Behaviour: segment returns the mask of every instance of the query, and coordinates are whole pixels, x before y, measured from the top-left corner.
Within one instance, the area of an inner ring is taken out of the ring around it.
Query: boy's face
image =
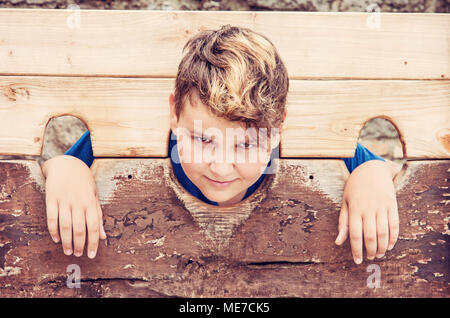
[[[175,106],[173,100],[173,94],[169,96],[170,106],[170,126],[172,131],[177,137],[178,152],[182,168],[187,176],[209,200],[217,202],[221,205],[230,205],[241,201],[245,194],[248,187],[258,180],[269,162],[271,151],[279,144],[279,135],[272,137],[271,145],[266,142],[255,140],[258,135],[262,136],[266,133],[255,130],[245,130],[245,126],[240,122],[232,122],[214,115],[199,99],[196,94],[192,99],[196,101],[193,106],[188,100],[178,119],[175,113]]]

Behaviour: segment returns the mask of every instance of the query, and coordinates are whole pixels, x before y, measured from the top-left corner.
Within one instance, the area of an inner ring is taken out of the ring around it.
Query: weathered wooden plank
[[[167,157],[169,126],[169,95],[173,89],[174,81],[170,79],[137,79],[40,77],[5,77],[0,78],[0,153],[13,154],[40,155],[43,147],[45,128],[51,118],[66,115],[76,116],[85,123],[90,131],[95,156],[120,156],[125,157],[142,156]]]
[[[304,156],[317,157],[348,157],[348,149],[355,149],[359,135],[366,122],[374,118],[384,118],[390,121],[396,128],[403,145],[403,153],[405,158],[413,159],[450,158],[450,81],[369,81],[290,81],[290,86],[288,100],[288,112],[281,137],[281,156],[286,157],[300,157]],[[351,151],[349,157],[353,157],[355,152]]]
[[[341,160],[280,160],[277,173],[266,178],[265,183],[251,197],[233,207],[242,219],[226,228],[226,214],[234,212],[232,208],[210,206],[186,194],[177,182],[167,159],[110,159],[96,160],[92,168],[95,174],[105,220],[105,227],[108,237],[106,244],[101,244],[96,258],[65,256],[60,245],[52,242],[46,228],[43,180],[37,162],[25,161],[0,161],[0,294],[6,297],[82,296],[89,297],[130,296],[134,297],[195,296],[241,297],[245,296],[372,297],[449,297],[449,199],[450,162],[445,160],[431,161],[408,161],[395,181],[400,219],[400,236],[396,246],[381,260],[366,261],[361,265],[354,265],[348,240],[342,247],[335,246],[340,199],[348,172]],[[72,263],[81,267],[81,289],[66,288],[67,267]],[[379,264],[381,272],[381,288],[367,288],[368,264]],[[205,226],[207,221],[214,221],[216,226]],[[259,201],[254,207],[249,202]]]
[[[0,10],[0,74],[9,75],[129,76],[158,77],[175,77],[183,46],[189,37],[204,29],[216,29],[226,23],[250,28],[265,35],[275,44],[288,67],[291,78],[398,79],[448,79],[450,75],[448,52],[448,43],[450,35],[450,18],[447,14],[425,13],[406,14],[400,13],[331,12],[296,12],[182,11],[122,10],[84,10],[4,9]]]
[[[173,79],[76,78],[13,76],[0,77],[0,154],[41,155],[46,124],[51,118],[70,114],[83,120],[90,130],[95,157],[167,157],[169,126],[169,97],[174,85]],[[450,81],[359,81],[291,80],[287,104],[288,112],[282,133],[281,148],[281,157],[353,157],[357,139],[366,122],[375,117],[384,117],[395,125],[404,144],[405,158],[450,158]]]

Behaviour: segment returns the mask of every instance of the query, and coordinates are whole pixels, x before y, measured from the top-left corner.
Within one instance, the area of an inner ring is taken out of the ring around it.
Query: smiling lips
[[[223,181],[225,182],[217,181],[213,180],[205,176],[205,177],[209,182],[211,184],[217,187],[226,187],[235,181],[236,179],[229,181]]]

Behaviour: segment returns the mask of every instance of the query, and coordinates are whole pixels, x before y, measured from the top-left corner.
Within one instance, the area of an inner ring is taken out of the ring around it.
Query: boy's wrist
[[[67,161],[67,162],[71,161],[78,162],[78,161],[84,164],[84,162],[77,158],[73,156],[67,155],[61,155],[54,157],[46,161],[41,165],[41,169],[44,177],[47,178],[48,175],[55,163],[61,161]]]
[[[47,178],[50,167],[57,157],[53,157],[45,161],[41,166],[42,173],[45,178]]]

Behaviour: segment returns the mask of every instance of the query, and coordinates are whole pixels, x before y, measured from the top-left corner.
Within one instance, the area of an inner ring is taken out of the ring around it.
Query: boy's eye
[[[197,141],[207,143],[211,142],[211,140],[210,139],[199,136],[193,136],[193,139]]]
[[[256,147],[258,145],[254,144],[245,143],[241,143],[237,145],[239,146],[239,147],[247,149],[252,149]]]

